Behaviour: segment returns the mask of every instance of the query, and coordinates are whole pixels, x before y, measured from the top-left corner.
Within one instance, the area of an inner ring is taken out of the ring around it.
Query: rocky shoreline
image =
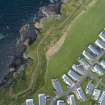
[[[24,25],[25,26],[22,26],[19,32],[20,33],[20,37],[17,42],[16,47],[16,49],[12,57],[11,58],[8,68],[9,68],[9,71],[7,75],[5,75],[5,77],[1,80],[0,81],[0,86],[2,86],[6,84],[14,73],[18,71],[20,67],[26,64],[27,64],[28,60],[32,59],[30,58],[28,58],[24,56],[24,54],[28,47],[36,41],[37,37],[40,32],[40,28],[39,25],[42,20],[42,19],[49,18],[51,16],[55,15],[59,15],[61,14],[61,10],[62,2],[61,0],[54,0],[54,2],[49,4],[50,5],[44,6],[39,8],[38,15],[37,13],[36,17],[33,18],[33,21]],[[35,21],[34,19],[35,18]]]

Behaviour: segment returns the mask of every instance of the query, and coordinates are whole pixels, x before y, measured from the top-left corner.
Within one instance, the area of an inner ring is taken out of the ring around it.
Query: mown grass
[[[105,1],[103,0],[99,1],[97,1],[97,2],[91,9],[87,10],[87,12],[76,21],[73,25],[70,31],[69,32],[64,44],[58,53],[53,56],[48,63],[48,67],[46,77],[47,79],[45,85],[42,87],[43,88],[37,92],[42,92],[42,89],[45,93],[52,94],[53,96],[53,91],[51,83],[50,79],[51,80],[53,78],[59,78],[61,81],[61,76],[65,73],[67,73],[69,68],[71,67],[73,63],[76,63],[78,58],[81,54],[82,52],[88,45],[89,44],[93,42],[98,38],[98,34],[102,31],[105,26],[105,5],[104,7]],[[85,103],[81,103],[81,105],[92,105],[91,101],[89,99],[89,101]]]
[[[72,27],[68,34],[67,38],[66,38],[65,42],[59,52],[52,57],[49,62],[48,67],[48,71],[46,75],[48,82],[46,82],[45,87],[50,87],[49,86],[49,83],[50,79],[55,78],[61,78],[62,75],[68,71],[68,70],[72,65],[72,64],[76,62],[78,58],[81,54],[82,52],[88,45],[89,44],[93,42],[98,38],[98,34],[102,31],[105,26],[105,20],[104,22],[105,16],[105,5],[104,7],[105,1],[103,0],[99,1],[97,1],[97,3],[82,16],[78,19]],[[91,105],[91,101],[90,103],[87,103],[87,105]],[[49,91],[50,91],[49,88],[46,89]],[[81,105],[83,105],[82,103]]]

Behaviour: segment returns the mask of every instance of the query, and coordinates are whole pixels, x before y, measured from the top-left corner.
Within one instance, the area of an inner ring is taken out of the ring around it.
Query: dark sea
[[[8,74],[8,66],[10,62],[11,57],[13,54],[15,49],[16,41],[19,36],[19,30],[21,27],[21,26],[30,21],[32,21],[33,18],[38,11],[39,7],[44,6],[42,5],[47,5],[49,2],[49,0],[0,0],[0,79],[2,79],[4,75],[6,75],[7,72]]]

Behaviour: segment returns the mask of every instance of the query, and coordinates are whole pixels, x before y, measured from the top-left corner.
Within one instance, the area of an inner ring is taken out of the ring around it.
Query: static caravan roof
[[[26,99],[26,105],[34,105],[33,100],[34,99]]]
[[[102,50],[98,48],[97,48],[93,45],[89,45],[88,47],[94,54],[98,56],[102,54]]]
[[[104,41],[105,41],[105,32],[101,32],[99,35],[100,38]]]
[[[80,75],[76,73],[76,72],[71,69],[70,71],[69,69],[68,75],[75,81],[80,81]]]
[[[94,83],[93,85],[92,81],[90,81],[88,82],[85,92],[86,90],[86,94],[92,95],[94,88]]]
[[[93,99],[97,101],[98,100],[101,93],[101,90],[97,89],[94,89],[93,93],[92,97],[93,95]]]
[[[57,103],[57,105],[65,105],[64,100],[58,100]]]
[[[63,90],[61,85],[58,79],[52,79],[52,83],[53,87],[56,91],[56,94],[60,94],[63,93]]]
[[[83,54],[86,59],[89,60],[93,61],[96,60],[96,56],[87,51],[84,50],[82,54]]]
[[[100,95],[99,102],[98,100],[99,105],[105,105],[105,91],[103,91],[101,97]]]
[[[71,95],[67,97],[67,103],[70,105],[77,105],[76,102],[75,96],[73,95]]]
[[[95,42],[96,45],[102,49],[104,49],[105,51],[105,41],[104,43],[101,39],[97,39]]]
[[[40,94],[38,95],[39,101],[39,105],[46,105],[46,95],[44,94]]]
[[[86,71],[83,65],[79,65],[73,64],[72,68],[73,70],[81,75],[85,75],[86,73]]]
[[[101,60],[100,63],[100,64],[103,68],[104,70],[105,68],[105,60]]]
[[[81,87],[79,89],[78,87],[75,93],[78,99],[82,101],[86,101],[87,98],[86,97]]]
[[[62,77],[63,81],[69,86],[71,87],[72,86],[75,84],[65,73]]]
[[[104,71],[102,67],[101,66],[96,64],[93,68],[92,71],[97,73],[97,74],[101,76],[104,75]]]
[[[79,61],[80,64],[87,68],[91,66],[90,65],[84,57],[82,58],[80,58]]]

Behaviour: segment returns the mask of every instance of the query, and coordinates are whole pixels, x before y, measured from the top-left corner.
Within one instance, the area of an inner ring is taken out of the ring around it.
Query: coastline
[[[11,75],[13,76],[14,73],[18,71],[18,69],[26,63],[27,63],[27,60],[31,58],[26,58],[25,59],[24,54],[28,47],[36,41],[38,33],[39,35],[40,33],[40,27],[38,27],[38,23],[40,24],[41,21],[46,18],[46,19],[51,16],[53,15],[57,15],[60,14],[61,6],[62,2],[61,4],[61,0],[57,0],[59,1],[55,3],[51,3],[46,6],[40,7],[37,15],[36,19],[35,19],[31,22],[28,23],[21,27],[20,32],[19,30],[20,34],[20,38],[19,36],[16,46],[15,53],[12,55],[11,56],[10,64],[8,65],[9,67],[9,72],[4,76],[2,80],[0,80],[0,86],[4,85],[8,82]]]

